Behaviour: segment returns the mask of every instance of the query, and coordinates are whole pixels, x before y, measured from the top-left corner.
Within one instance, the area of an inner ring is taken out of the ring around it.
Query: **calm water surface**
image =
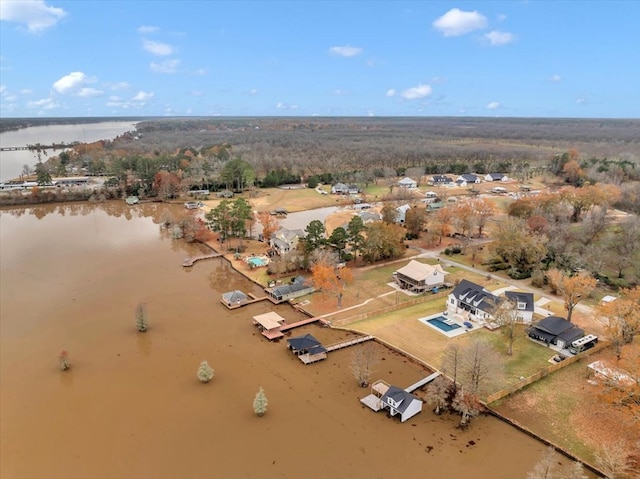
[[[131,208],[122,203],[51,205],[0,211],[0,475],[1,479],[230,478],[381,478],[439,478],[524,479],[545,446],[490,416],[478,418],[467,432],[455,429],[456,417],[435,417],[428,409],[404,424],[361,407],[358,400],[368,392],[358,387],[348,368],[352,352],[347,349],[334,352],[323,362],[305,367],[287,351],[285,342],[269,343],[256,332],[250,317],[274,309],[291,322],[302,317],[289,307],[260,302],[231,312],[220,304],[220,293],[237,288],[260,296],[263,290],[233,271],[226,260],[211,258],[185,270],[180,262],[201,249],[172,239],[157,225],[165,207],[178,214],[183,208],[150,203]],[[398,385],[409,385],[425,375],[425,371],[402,356],[377,345],[381,359],[376,376]],[[147,305],[151,329],[145,335],[135,332],[134,309],[141,301]],[[298,333],[311,332],[327,344],[347,337],[348,333],[308,325]],[[262,419],[254,416],[251,402],[261,385],[269,398],[269,410]],[[201,360],[209,360],[216,377],[205,386],[194,377]],[[58,371],[56,357],[62,349],[70,351],[72,370]]]
[[[69,143],[77,141],[84,143],[94,142],[94,141],[111,139],[126,132],[135,130],[136,122],[129,122],[115,121],[89,124],[71,125],[54,125],[33,127],[0,133],[0,147],[16,147],[39,143],[43,145],[62,142]],[[0,181],[5,181],[14,178],[19,177],[25,164],[33,167],[38,160],[36,152],[27,151],[6,151],[0,152]],[[47,154],[53,156],[58,155],[61,151],[47,150]],[[42,154],[42,159],[46,161],[46,156]]]

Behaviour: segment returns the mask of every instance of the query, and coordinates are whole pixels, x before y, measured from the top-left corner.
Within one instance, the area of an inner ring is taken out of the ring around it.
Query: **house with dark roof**
[[[312,283],[302,276],[296,276],[289,284],[279,285],[272,288],[266,288],[265,290],[272,301],[276,303],[280,303],[286,301],[314,292],[315,290]]]
[[[486,175],[485,175],[484,179],[489,182],[492,181],[508,181],[509,179],[507,175],[506,174],[498,173],[490,173]]]
[[[453,184],[453,180],[451,177],[443,175],[434,175],[428,182],[428,184],[436,186],[447,186]]]
[[[468,184],[478,184],[482,182],[481,178],[474,174],[463,174],[458,177],[459,180],[464,180]]]
[[[517,316],[520,321],[525,324],[530,324],[533,319],[533,315],[535,307],[534,302],[534,297],[533,293],[510,291],[506,291],[504,294],[507,299],[513,301],[517,308],[518,313]]]
[[[288,339],[288,347],[303,363],[308,364],[327,358],[327,350],[314,336],[310,334],[309,334]]]
[[[574,341],[584,336],[584,331],[565,319],[557,316],[549,316],[536,323],[527,331],[530,338],[549,344],[554,344],[561,348],[566,348]]]
[[[272,249],[281,255],[285,254],[296,249],[299,239],[305,237],[305,232],[300,229],[290,230],[281,226],[279,230],[273,233],[270,239],[270,245]]]
[[[393,279],[401,289],[408,290],[412,292],[419,293],[430,290],[443,284],[446,273],[439,264],[434,266],[414,260],[411,260],[408,264],[393,273]]]
[[[493,309],[500,299],[479,285],[465,279],[463,279],[448,296],[447,306],[450,313],[457,314],[466,314],[468,318],[484,322],[491,321]]]
[[[391,416],[399,415],[402,423],[419,413],[422,409],[423,402],[413,395],[398,387],[391,385],[381,398],[381,404],[383,409],[388,409]]]

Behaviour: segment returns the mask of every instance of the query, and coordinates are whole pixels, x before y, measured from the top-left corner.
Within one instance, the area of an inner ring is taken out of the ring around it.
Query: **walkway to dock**
[[[317,317],[313,317],[302,320],[294,323],[288,324],[283,324],[280,329],[282,332],[299,327],[304,325],[313,323],[318,321],[325,322],[324,318],[323,317],[315,316]]]
[[[185,267],[189,267],[193,266],[196,262],[202,260],[212,258],[222,257],[223,255],[221,253],[213,252],[215,253],[211,253],[192,257],[187,258],[183,260],[182,266]]]
[[[405,392],[406,392],[410,393],[419,388],[427,384],[435,379],[442,374],[439,372],[435,372],[430,375],[420,380],[412,385],[405,388]]]
[[[267,296],[258,297],[250,293],[247,293],[248,299],[244,302],[233,304],[229,304],[223,299],[220,300],[221,303],[231,310],[240,308],[247,305],[262,301],[269,299]]]
[[[375,338],[369,335],[369,336],[360,337],[353,339],[334,344],[326,347],[327,352],[330,352],[368,341]]]

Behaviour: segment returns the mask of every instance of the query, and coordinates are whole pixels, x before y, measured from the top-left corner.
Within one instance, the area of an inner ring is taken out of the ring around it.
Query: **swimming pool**
[[[448,318],[441,316],[425,320],[432,325],[436,327],[445,332],[448,332],[456,329],[461,328],[461,325],[453,322],[449,324],[446,322]]]
[[[249,258],[247,262],[248,262],[249,266],[254,267],[258,267],[265,266],[266,262],[263,258],[259,257],[252,257],[250,258]]]

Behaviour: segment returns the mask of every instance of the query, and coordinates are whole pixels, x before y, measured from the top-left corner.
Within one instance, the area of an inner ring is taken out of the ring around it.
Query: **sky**
[[[169,116],[420,116],[640,118],[640,0],[612,1],[329,1],[122,1],[0,0],[0,117]]]

